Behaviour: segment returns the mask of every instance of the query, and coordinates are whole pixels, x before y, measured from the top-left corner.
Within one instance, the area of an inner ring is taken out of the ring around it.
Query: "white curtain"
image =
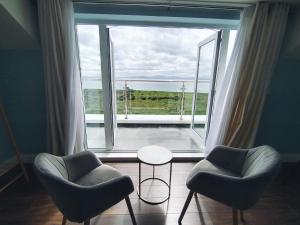
[[[44,71],[47,101],[48,135],[48,151],[54,154],[61,155],[66,155],[83,150],[85,128],[84,127],[84,111],[80,72],[75,29],[73,4],[71,0],[38,0],[38,12],[40,32],[44,66]]]
[[[251,147],[254,141],[261,113],[271,76],[279,54],[287,20],[289,7],[285,4],[275,3],[259,3],[254,7],[249,7],[243,10],[241,17],[241,22],[235,45],[226,71],[224,76],[221,80],[216,91],[214,107],[209,133],[207,139],[205,153],[207,154],[217,145],[223,144],[238,147]]]

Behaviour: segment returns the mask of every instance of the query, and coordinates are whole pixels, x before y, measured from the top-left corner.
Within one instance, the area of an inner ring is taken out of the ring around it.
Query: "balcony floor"
[[[199,130],[201,135],[197,135],[191,128],[171,127],[160,126],[156,127],[144,127],[118,127],[116,133],[115,141],[115,145],[114,149],[121,151],[136,151],[142,147],[148,145],[159,145],[167,148],[174,151],[203,151],[204,136],[204,129]],[[105,146],[104,140],[105,140],[104,132],[104,128],[100,127],[87,127],[88,147],[91,148],[100,148]]]

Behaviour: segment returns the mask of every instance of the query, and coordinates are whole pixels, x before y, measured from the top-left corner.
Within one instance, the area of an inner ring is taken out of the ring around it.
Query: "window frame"
[[[100,47],[101,49],[101,27],[108,27],[113,25],[126,26],[161,27],[187,28],[210,29],[215,29],[222,30],[226,35],[226,31],[237,30],[239,26],[240,20],[237,20],[202,18],[170,17],[171,21],[164,20],[165,16],[153,17],[155,16],[141,16],[127,15],[128,20],[123,20],[119,17],[123,15],[107,14],[95,14],[79,13],[75,13],[75,26],[80,25],[98,25],[99,29],[99,33]],[[106,148],[88,148],[87,137],[86,138],[86,143],[87,149],[96,153],[131,153],[137,151],[131,150],[126,151],[114,149],[112,151],[113,145],[113,140],[107,140],[114,135],[109,135],[112,131],[108,131],[106,127],[104,122],[106,144]],[[219,57],[217,67],[216,81],[220,75],[220,71],[219,67],[220,63],[222,64],[226,64],[227,49],[228,45],[229,37],[224,39],[222,35],[221,46],[218,53]],[[104,88],[104,84],[110,80],[106,77],[110,74],[110,69],[106,68],[102,69],[103,63],[101,58],[105,55],[109,56],[109,46],[102,44],[105,52],[102,57],[100,50],[101,64],[101,71],[105,73],[104,75],[102,72],[102,89]],[[109,96],[106,96],[104,100],[104,105],[108,104]],[[184,151],[184,153],[198,153],[198,151],[191,150],[189,151]],[[109,65],[111,60],[107,60],[104,65]],[[151,21],[151,19],[160,20],[162,21]],[[174,152],[183,153],[182,151],[172,151]],[[108,119],[108,122],[112,122],[112,119]],[[189,23],[183,21],[185,20],[189,20]],[[112,109],[107,111],[112,112]],[[105,117],[103,121],[106,121]],[[108,138],[106,134],[109,134]],[[105,110],[106,107],[103,106]],[[195,73],[197,72],[195,69]]]

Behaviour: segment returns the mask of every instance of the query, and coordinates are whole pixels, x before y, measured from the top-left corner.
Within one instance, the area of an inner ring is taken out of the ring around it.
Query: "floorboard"
[[[255,207],[249,210],[244,213],[247,225],[300,225],[300,185],[299,164],[283,166],[282,171],[278,177],[267,190]],[[28,186],[22,179],[14,185],[8,190],[0,194],[0,225],[16,224],[25,225],[60,225],[62,220],[62,215],[33,175],[31,175],[31,182]],[[135,192],[130,195],[132,205],[137,221],[138,225],[173,225],[178,224],[177,221],[186,198],[188,194],[188,190],[185,185],[186,178],[195,163],[174,163],[173,168],[171,197],[169,201],[159,205],[149,205],[139,200]],[[204,196],[198,195],[196,199],[194,196],[181,225],[227,225],[231,224],[231,209]],[[125,201],[122,201],[104,212],[100,215],[92,219],[91,225],[132,225]],[[131,177],[136,187],[138,180],[138,163],[108,163],[112,166]],[[153,183],[153,185],[146,185],[143,190],[147,195],[148,198],[158,200],[164,196],[167,191],[165,187],[159,183]],[[163,166],[156,169],[156,175],[167,180],[168,177],[168,166]],[[152,175],[151,167],[144,165],[142,168],[144,178]],[[68,220],[67,225],[76,225]]]

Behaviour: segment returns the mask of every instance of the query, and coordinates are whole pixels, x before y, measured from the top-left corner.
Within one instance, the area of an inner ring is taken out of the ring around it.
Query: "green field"
[[[128,114],[137,114],[160,115],[176,115],[180,114],[182,94],[181,92],[148,91],[134,90],[128,90],[127,93],[128,110]],[[103,114],[103,95],[102,90],[96,89],[84,89],[85,110],[87,114]],[[196,115],[206,115],[206,110],[208,94],[206,93],[199,93],[197,97],[196,110]],[[117,90],[117,114],[125,114],[125,94],[123,90]],[[191,115],[192,108],[193,94],[191,93],[185,93],[184,104],[184,115]]]

